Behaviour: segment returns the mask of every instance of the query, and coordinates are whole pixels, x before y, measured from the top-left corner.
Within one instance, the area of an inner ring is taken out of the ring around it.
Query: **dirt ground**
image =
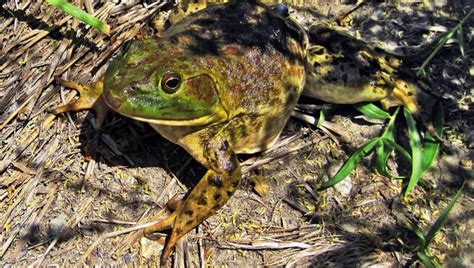
[[[56,116],[47,110],[75,97],[76,93],[63,88],[53,80],[56,76],[83,83],[97,80],[104,73],[109,59],[120,52],[125,43],[137,36],[148,36],[154,33],[152,26],[164,4],[160,1],[81,1],[87,10],[110,24],[112,31],[109,37],[87,27],[42,1],[20,0],[0,1],[0,266],[101,264],[106,265],[158,265],[164,238],[154,241],[143,238],[133,228],[167,213],[166,203],[176,195],[181,196],[194,186],[205,170],[182,149],[161,137],[145,124],[114,114],[110,115],[102,129],[96,130],[94,113],[87,111]],[[466,188],[444,227],[436,236],[429,250],[447,267],[473,267],[473,187],[474,131],[472,46],[473,16],[463,27],[464,59],[455,41],[442,49],[427,68],[428,78],[423,80],[430,92],[441,100],[445,113],[444,141],[435,164],[406,200],[402,200],[403,181],[377,175],[368,156],[346,180],[324,192],[315,190],[336,172],[349,155],[369,139],[380,134],[385,122],[364,120],[351,106],[336,106],[328,119],[334,127],[335,132],[321,130],[306,122],[291,118],[279,140],[288,142],[269,152],[241,157],[245,170],[243,186],[220,211],[180,240],[168,265],[175,267],[188,266],[296,266],[380,267],[421,266],[416,258],[417,238],[410,230],[410,223],[418,225],[426,232],[465,180]],[[341,29],[363,40],[396,54],[406,54],[434,39],[437,35],[455,26],[472,8],[467,1],[368,1],[348,18]],[[324,21],[334,24],[355,6],[344,1],[313,1],[291,11],[291,16],[307,28],[312,24]],[[408,168],[401,162],[391,160],[391,166],[406,174]],[[407,68],[407,74],[422,63],[414,61]],[[266,188],[264,196],[259,195],[255,186]],[[398,133],[403,136],[403,119]],[[323,104],[304,99],[304,103]]]

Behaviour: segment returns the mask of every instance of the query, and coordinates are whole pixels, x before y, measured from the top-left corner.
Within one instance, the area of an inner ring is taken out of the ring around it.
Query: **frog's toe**
[[[196,221],[196,216],[194,219],[190,219],[187,214],[184,218],[181,212],[185,207],[184,202],[180,202],[180,206],[177,210],[167,217],[161,221],[154,225],[144,229],[145,236],[149,239],[156,239],[155,233],[160,232],[166,230],[171,230],[171,233],[166,243],[162,253],[161,260],[160,258],[161,265],[164,265],[169,257],[175,245],[179,239],[196,226],[199,222]]]
[[[408,83],[402,80],[397,80],[395,83],[395,87],[393,93],[394,96],[401,101],[402,104],[409,109],[412,113],[417,114],[419,113],[418,103],[417,100],[417,94],[418,88],[414,85]]]
[[[406,82],[402,80],[397,80],[394,85],[394,87],[391,95],[386,98],[381,100],[381,104],[384,109],[387,110],[391,107],[396,106],[402,105],[409,109],[413,114],[418,114],[419,112],[417,97],[418,88],[414,85]]]
[[[176,218],[176,212],[173,212],[172,214],[168,216],[164,219],[157,223],[151,226],[144,229],[144,231],[145,235],[149,238],[153,238],[149,235],[156,232],[164,231],[162,230],[168,230],[172,229],[173,224]]]
[[[73,102],[51,109],[50,112],[57,114],[73,111],[78,111],[87,109],[91,109],[95,110],[96,114],[96,128],[100,128],[104,121],[107,115],[110,110],[104,101],[102,96],[103,88],[103,84],[102,80],[89,84],[80,84],[75,82],[59,79],[55,79],[58,83],[65,87],[73,89],[78,91],[80,95],[79,99]]]

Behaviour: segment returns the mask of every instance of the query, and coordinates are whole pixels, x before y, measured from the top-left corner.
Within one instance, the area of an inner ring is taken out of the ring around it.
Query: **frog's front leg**
[[[149,228],[145,229],[145,233],[149,233],[169,229],[173,229],[161,257],[161,265],[165,264],[177,240],[212,215],[226,203],[239,186],[241,181],[241,168],[236,155],[231,145],[226,137],[228,132],[225,125],[216,125],[186,136],[180,140],[180,144],[197,160],[209,169],[194,188],[189,195],[172,214],[157,224]]]
[[[71,103],[54,108],[50,111],[56,114],[72,111],[78,111],[88,109],[92,109],[96,111],[96,128],[100,128],[106,117],[110,109],[105,102],[103,98],[103,77],[96,82],[89,84],[81,84],[74,82],[60,79],[56,79],[57,82],[65,87],[73,89],[78,91],[80,95],[79,99]]]

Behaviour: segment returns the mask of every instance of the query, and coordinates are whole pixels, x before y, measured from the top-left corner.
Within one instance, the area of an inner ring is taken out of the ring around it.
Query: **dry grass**
[[[56,76],[80,82],[96,81],[103,73],[108,60],[129,40],[153,34],[152,22],[163,3],[146,6],[139,1],[128,1],[129,6],[118,5],[111,1],[101,1],[95,7],[90,0],[80,0],[89,12],[106,21],[112,28],[110,37],[106,37],[40,1],[0,1],[0,264],[32,265],[47,264],[71,265],[83,262],[94,264],[154,264],[158,260],[163,241],[151,242],[141,238],[138,228],[166,213],[166,202],[178,193],[185,193],[203,171],[183,150],[164,140],[145,125],[113,114],[101,130],[94,130],[94,116],[87,112],[56,116],[48,113],[48,109],[75,97],[75,93],[66,91],[53,81]],[[460,179],[472,177],[473,136],[472,83],[463,62],[454,50],[448,50],[431,68],[435,94],[443,95],[447,111],[447,137],[441,158],[406,204],[400,202],[401,183],[373,174],[367,161],[339,188],[316,193],[316,187],[333,174],[342,161],[368,138],[377,135],[383,126],[355,119],[354,113],[341,110],[332,119],[349,142],[335,142],[324,134],[296,120],[290,120],[284,135],[296,137],[272,152],[247,159],[245,185],[222,210],[180,241],[174,255],[174,265],[294,265],[367,265],[375,263],[387,265],[411,265],[417,239],[408,232],[406,222],[415,221],[425,228],[432,223],[460,184]],[[386,5],[368,5],[355,12],[353,29],[362,30],[367,38],[379,37],[385,48],[398,52],[405,46],[432,38],[429,27],[455,24],[456,14],[461,17],[461,2],[456,2],[449,7],[425,12],[426,7],[419,6],[411,16],[404,7],[392,8]],[[472,242],[472,184],[467,189],[446,228],[435,240],[434,253],[451,265],[472,264],[468,251]],[[322,1],[319,10],[296,13],[303,26],[323,17],[333,20],[351,8],[336,2]],[[264,198],[252,191],[251,182],[260,183],[264,177],[269,190]],[[394,26],[380,35],[374,34],[381,29],[368,14],[388,17],[376,22]],[[465,40],[467,57],[473,59],[470,44]],[[413,23],[405,24],[407,14]]]

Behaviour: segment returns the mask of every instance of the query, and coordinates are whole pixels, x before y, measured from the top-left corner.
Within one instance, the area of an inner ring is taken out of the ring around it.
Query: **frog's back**
[[[305,82],[305,61],[306,37],[304,31],[294,22],[281,16],[269,8],[254,1],[235,1],[225,5],[220,5],[208,8],[185,19],[169,29],[164,37],[174,41],[178,46],[182,46],[199,66],[204,66],[205,70],[216,81],[221,103],[228,113],[230,121],[235,117],[246,115],[248,119],[234,125],[235,131],[231,131],[235,136],[234,147],[238,152],[249,153],[265,149],[274,141],[283,128],[301,93]]]
[[[304,82],[304,67],[306,39],[304,31],[295,23],[281,16],[269,8],[254,1],[234,1],[228,4],[210,7],[185,19],[168,30],[164,37],[170,38],[185,49],[195,61],[201,61],[198,65],[207,67],[207,71],[218,82],[222,103],[232,115],[243,112],[266,113],[269,109],[276,110],[279,105],[287,107],[288,102],[294,103],[298,98]]]

